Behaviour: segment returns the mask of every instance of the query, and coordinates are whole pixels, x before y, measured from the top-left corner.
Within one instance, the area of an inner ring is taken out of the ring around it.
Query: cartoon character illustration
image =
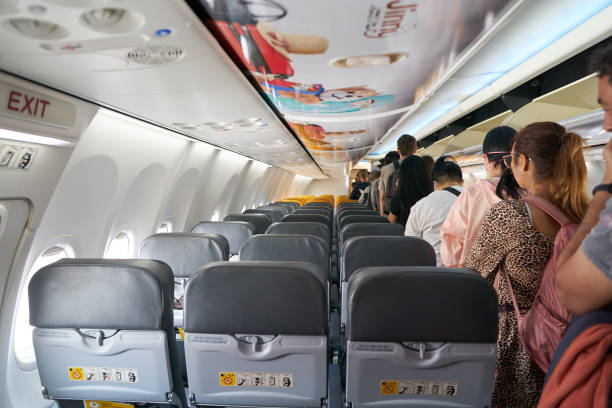
[[[384,95],[363,85],[328,90],[324,88],[322,84],[306,84],[280,79],[272,79],[264,75],[254,75],[258,82],[266,94],[281,111],[290,111],[324,113],[338,113],[351,112],[365,109],[375,104],[379,106],[390,102],[394,99],[394,95]]]

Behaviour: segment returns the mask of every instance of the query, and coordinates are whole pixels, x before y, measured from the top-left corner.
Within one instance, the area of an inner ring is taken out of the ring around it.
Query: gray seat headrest
[[[297,202],[289,201],[285,201],[287,202],[274,202],[273,205],[277,205],[282,206],[289,208],[290,208],[290,211],[300,208],[300,204]]]
[[[232,334],[238,333],[251,334],[323,335],[327,333],[327,296],[324,283],[317,277],[318,269],[315,265],[303,262],[241,262],[211,263],[195,274],[187,284],[185,295],[184,312],[184,330],[191,333]]]
[[[154,260],[90,259],[63,259],[40,269],[31,279],[28,289],[30,313],[30,325],[41,328],[87,328],[110,329],[152,330],[173,330],[173,315],[172,306],[174,283],[172,272],[166,264]]]
[[[246,241],[240,252],[240,261],[287,261],[310,262],[318,266],[321,270],[320,278],[324,281],[328,279],[330,263],[330,249],[328,244],[320,238],[310,235],[286,234],[268,234],[255,236]]]
[[[244,211],[243,210],[243,214],[264,214],[270,217],[271,221],[274,222],[279,222],[285,214],[279,209],[271,209],[257,208],[255,209],[248,209]]]
[[[399,236],[404,236],[404,228],[401,224],[393,223],[352,223],[354,224],[349,224],[342,228],[339,235],[339,247],[342,248],[343,243],[349,239],[354,237],[365,236],[387,235],[390,236],[394,235]]]
[[[217,234],[226,238],[229,244],[229,250],[231,255],[236,255],[246,240],[253,236],[255,229],[252,224],[244,221],[205,221],[197,224],[192,230],[192,232],[197,233]]]
[[[333,205],[329,203],[323,202],[311,202],[306,204],[301,208],[304,209],[308,209],[312,208],[325,209],[333,212]]]
[[[188,278],[199,269],[210,262],[229,260],[229,243],[223,236],[215,234],[183,233],[164,233],[162,234],[155,234],[146,238],[139,247],[138,258],[143,259],[154,259],[165,263],[173,270],[174,277],[181,278]]]
[[[347,339],[356,341],[398,342],[403,341],[426,342],[454,342],[495,343],[497,339],[497,295],[491,285],[477,273],[471,270],[439,267],[370,267],[361,269],[353,274],[349,280],[347,292],[348,318],[347,323]]]
[[[398,236],[364,236],[351,238],[343,243],[342,253],[341,276],[342,281],[348,281],[352,273],[361,268],[372,266],[436,266],[436,258],[434,249],[428,242],[422,239],[414,237]]]
[[[339,209],[345,208],[347,207],[360,208],[367,209],[367,207],[363,204],[358,203],[354,202],[347,202],[343,203],[339,203],[337,207]]]
[[[223,221],[242,221],[249,222],[253,227],[255,231],[255,234],[263,234],[267,228],[272,222],[271,218],[268,215],[259,213],[252,213],[250,214],[231,214],[226,216]]]
[[[388,218],[378,215],[348,215],[339,219],[339,231],[345,226],[353,223],[366,222],[388,223]]]
[[[351,215],[380,215],[375,212],[371,210],[367,209],[341,209],[337,214],[339,220],[343,218],[344,217]]]
[[[268,227],[266,234],[292,234],[311,235],[316,236],[324,240],[329,246],[331,233],[329,226],[326,224],[318,222],[280,222],[278,223],[274,223]]]
[[[282,216],[287,215],[293,211],[290,207],[277,205],[278,204],[270,204],[270,205],[258,207],[260,209],[269,209],[279,211],[284,215]]]
[[[330,211],[323,209],[302,208],[293,212],[293,214],[303,214],[307,215],[316,214],[322,215],[326,217],[331,221],[333,218],[333,213]]]
[[[331,223],[330,218],[323,215],[317,214],[296,214],[294,213],[283,217],[282,222],[319,222],[328,225]]]

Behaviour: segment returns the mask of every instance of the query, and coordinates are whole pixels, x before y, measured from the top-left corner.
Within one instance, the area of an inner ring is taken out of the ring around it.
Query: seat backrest
[[[300,208],[300,203],[293,201],[282,201],[273,203],[274,205],[278,205],[287,207],[291,209],[291,211],[295,210],[299,208]]]
[[[143,241],[138,250],[138,258],[143,259],[153,259],[166,263],[171,269],[175,278],[188,278],[199,269],[203,266],[211,262],[220,261],[227,261],[229,257],[229,244],[226,238],[220,235],[212,234],[186,233],[161,233],[151,235]]]
[[[327,397],[327,311],[325,277],[316,265],[299,262],[245,262],[209,264],[194,275],[187,286],[185,309],[185,348],[190,397],[195,404],[245,406],[320,406],[322,398]]]
[[[240,252],[240,261],[287,261],[310,262],[318,266],[329,275],[330,269],[330,249],[327,242],[315,236],[294,234],[267,234],[255,236],[246,241]]]
[[[492,286],[477,273],[471,270],[430,267],[370,267],[359,270],[350,277],[348,287],[348,320],[346,324],[347,344],[346,401],[354,406],[443,406],[447,407],[490,406],[495,374],[497,330],[497,296]]]
[[[178,360],[173,327],[172,296],[174,282],[171,269],[162,262],[146,260],[67,259],[58,261],[39,270],[31,279],[28,289],[30,312],[30,322],[35,328],[33,337],[39,375],[44,391],[50,398],[59,399],[129,401],[149,403],[170,400],[177,405],[185,402],[184,389],[178,368],[173,364]]]
[[[318,222],[282,222],[278,223],[274,223],[268,227],[266,234],[296,234],[317,236],[325,241],[329,248],[330,240],[330,229],[327,224]]]
[[[371,210],[367,209],[352,209],[348,208],[350,209],[343,209],[338,212],[337,215],[338,220],[340,220],[345,217],[351,215],[380,215],[375,212]]]
[[[345,226],[340,232],[339,237],[339,247],[342,248],[344,242],[351,238],[363,236],[370,236],[385,235],[390,236],[394,235],[399,236],[404,236],[404,228],[401,224],[393,223],[354,223]]]
[[[295,214],[303,214],[307,215],[316,214],[322,215],[326,217],[331,221],[333,218],[333,214],[331,211],[323,209],[312,209],[314,208],[306,209],[302,208],[297,210],[292,213]]]
[[[333,209],[333,205],[331,203],[325,202],[309,202],[303,206],[304,208],[319,207]]]
[[[231,214],[226,216],[222,221],[242,221],[249,222],[254,228],[254,234],[263,234],[267,228],[272,222],[271,218],[267,214],[255,213],[251,213],[249,214]]]
[[[338,229],[341,230],[345,226],[353,223],[366,222],[373,223],[371,222],[382,223],[388,223],[388,218],[378,215],[348,215],[339,219]]]
[[[192,230],[193,233],[218,234],[226,238],[229,244],[229,251],[230,255],[237,255],[240,249],[246,240],[255,234],[255,228],[251,223],[244,221],[204,221],[197,224]]]
[[[294,209],[290,209],[290,207],[278,205],[278,204],[273,203],[265,206],[258,207],[258,209],[269,209],[279,211],[282,213],[282,216],[290,214],[293,210]]]
[[[342,209],[343,208],[360,208],[367,209],[367,208],[364,204],[353,202],[344,202],[346,203],[341,203],[337,205],[338,210]]]
[[[284,222],[318,222],[330,226],[331,222],[330,223],[329,217],[319,214],[291,214],[286,216],[281,220]]]
[[[434,249],[428,242],[420,238],[403,236],[358,236],[344,241],[342,249],[341,278],[343,282],[347,282],[351,274],[361,268],[373,266],[436,266],[436,258]]]
[[[282,211],[283,210],[278,209],[260,208],[257,208],[253,209],[248,209],[243,212],[243,214],[264,214],[269,216],[272,221],[273,222],[277,222],[281,221],[281,220],[284,215]]]

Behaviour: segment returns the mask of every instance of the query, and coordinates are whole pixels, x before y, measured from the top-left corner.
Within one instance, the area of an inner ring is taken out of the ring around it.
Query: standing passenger
[[[397,191],[390,202],[390,213],[388,217],[389,222],[398,223],[405,226],[412,207],[418,201],[430,194],[433,190],[433,184],[424,160],[418,156],[410,155],[401,163]]]
[[[364,191],[364,192],[359,199],[359,203],[364,204],[366,204],[369,208],[370,206],[370,197],[372,194],[374,186],[374,183],[379,179],[380,175],[380,171],[376,170],[370,172],[370,184]]]
[[[490,206],[500,201],[506,194],[518,199],[518,186],[511,172],[503,162],[502,157],[510,153],[516,132],[515,130],[507,126],[501,126],[493,129],[487,133],[483,142],[484,164],[488,179],[480,180],[475,184],[464,191],[454,203],[441,229],[441,242],[440,253],[442,263],[448,267],[460,267],[466,259],[480,228],[481,222],[485,212]]]
[[[382,174],[372,183],[371,190],[371,207],[376,213],[380,213],[380,189],[379,184],[382,178]],[[399,160],[399,153],[396,151],[392,151],[387,153],[379,166],[380,169],[389,164],[396,160]]]
[[[493,285],[498,273],[498,354],[492,407],[528,407],[537,405],[545,375],[526,352],[520,341],[517,320],[505,274],[508,275],[519,309],[525,312],[529,310],[539,287],[543,271],[552,254],[555,237],[560,227],[556,221],[538,207],[510,197],[490,207],[485,214],[480,231],[463,266],[476,270]],[[583,155],[583,140],[578,134],[566,132],[565,128],[551,121],[530,124],[518,133],[511,153],[503,158],[510,167],[519,185],[534,197],[546,200],[558,208],[572,221],[580,222],[589,204],[585,191],[586,181],[586,166]]]
[[[434,167],[434,158],[428,155],[421,156],[425,161],[428,173],[430,173],[429,174],[431,178],[433,173]]]
[[[405,158],[416,153],[417,149],[417,141],[413,136],[405,134],[397,140],[397,151],[399,154],[399,159],[383,167],[381,171],[381,180],[379,183],[379,192],[380,196],[379,207],[380,215],[384,216],[389,214],[391,198],[394,194],[395,185],[394,184],[393,177],[394,173],[398,174],[399,167]]]
[[[370,184],[368,180],[369,176],[368,171],[364,169],[360,169],[357,174],[357,180],[353,187],[353,189],[348,199],[354,200],[358,200],[360,198],[361,194]]]
[[[592,201],[582,223],[560,256],[556,265],[557,272],[555,281],[560,302],[571,312],[581,315],[612,304],[612,161],[612,138],[602,151],[605,164],[604,177],[601,184],[594,189]],[[603,129],[612,133],[612,43],[609,42],[606,48],[599,49],[593,60],[593,68],[598,74],[598,101],[604,111]]]
[[[430,194],[416,203],[412,208],[406,224],[405,233],[406,236],[415,236],[424,239],[432,245],[436,253],[437,265],[441,265],[440,252],[440,229],[449,212],[452,205],[463,190],[463,181],[461,168],[455,162],[442,161],[435,169],[433,174],[434,186],[435,191]]]

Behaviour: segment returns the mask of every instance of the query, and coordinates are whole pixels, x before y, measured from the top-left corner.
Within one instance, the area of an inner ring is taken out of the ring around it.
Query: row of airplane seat
[[[60,401],[93,400],[180,406],[382,407],[403,405],[486,406],[490,404],[496,360],[497,316],[496,294],[492,287],[474,271],[435,267],[434,249],[422,239],[403,236],[403,231],[361,206],[350,203],[340,204],[335,215],[330,203],[306,204],[274,203],[261,211],[227,216],[232,220],[200,222],[190,233],[157,233],[142,241],[137,260],[74,259],[59,261],[39,270],[30,282],[30,315],[41,382],[45,396]],[[272,222],[271,213],[283,214],[278,222]],[[260,234],[262,216],[269,223]],[[240,261],[227,262],[232,254]]]

